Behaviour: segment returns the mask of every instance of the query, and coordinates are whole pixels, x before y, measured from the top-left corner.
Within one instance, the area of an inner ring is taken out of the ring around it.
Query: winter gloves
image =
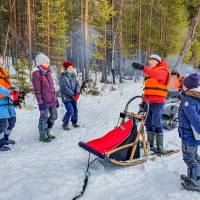
[[[74,95],[73,99],[76,101],[79,99],[80,95],[80,93],[76,93],[78,94]]]
[[[46,109],[44,104],[42,103],[38,105],[39,109],[40,112],[43,113],[44,113]]]
[[[138,63],[133,62],[132,65],[132,66],[134,69],[143,70],[144,68],[144,66]]]
[[[13,101],[14,97],[14,90],[11,90],[10,93],[10,97]]]
[[[39,104],[38,103],[39,111],[42,113],[44,113],[46,109],[45,104],[43,103]],[[56,107],[59,108],[59,101],[56,102]]]

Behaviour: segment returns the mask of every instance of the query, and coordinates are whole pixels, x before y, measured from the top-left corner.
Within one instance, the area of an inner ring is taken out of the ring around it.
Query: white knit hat
[[[149,57],[149,59],[153,59],[159,62],[160,63],[162,59],[161,58],[159,55],[153,54]]]
[[[50,60],[45,54],[41,53],[37,55],[35,59],[36,65],[37,66],[39,66],[45,63],[46,63],[50,64]]]

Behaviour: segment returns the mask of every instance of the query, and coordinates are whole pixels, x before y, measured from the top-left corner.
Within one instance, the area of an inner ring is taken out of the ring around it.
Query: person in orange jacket
[[[9,138],[12,131],[15,126],[16,120],[16,114],[15,109],[13,104],[12,95],[13,91],[12,90],[12,85],[11,80],[9,74],[5,68],[3,66],[3,61],[4,63],[3,57],[4,56],[0,55],[0,139],[0,151],[6,151],[10,150],[10,147],[6,146],[12,144],[12,145],[16,144],[14,140],[10,140]],[[4,134],[3,138],[1,138],[1,133],[5,133]]]
[[[155,54],[152,54],[149,58],[149,62],[150,66],[144,66],[136,62],[132,63],[133,68],[140,70],[142,70],[145,76],[144,85],[144,97],[149,103],[150,104],[149,113],[147,117],[146,124],[147,139],[149,143],[152,150],[157,151],[158,154],[162,154],[164,152],[163,145],[163,138],[162,115],[164,106],[168,92],[167,87],[170,76],[169,71],[169,65],[167,61],[166,60],[162,60],[160,56]],[[156,144],[157,148],[154,148],[154,137],[156,137]]]

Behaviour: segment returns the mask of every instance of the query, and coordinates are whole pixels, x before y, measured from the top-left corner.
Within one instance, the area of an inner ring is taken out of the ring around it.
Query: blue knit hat
[[[183,81],[183,85],[187,88],[189,89],[198,88],[198,87],[200,83],[200,73],[193,73],[191,74],[186,77],[185,78]]]

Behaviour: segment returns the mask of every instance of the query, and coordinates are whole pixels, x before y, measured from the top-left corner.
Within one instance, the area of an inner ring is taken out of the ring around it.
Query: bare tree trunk
[[[138,56],[140,63],[141,61],[141,24],[142,16],[141,15],[142,13],[140,12],[142,12],[141,8],[142,10],[141,6],[142,6],[141,0],[139,0],[139,14],[138,29]]]
[[[162,36],[163,30],[163,19],[164,11],[162,7],[161,11],[160,22],[160,43],[164,42],[163,41],[163,34]],[[163,7],[163,3],[162,5],[163,1],[162,0],[161,4]]]
[[[123,22],[122,18],[123,14],[123,0],[120,0],[120,28],[119,43],[120,58],[119,71],[119,82],[122,83],[122,68],[123,62],[122,64],[123,60],[123,32],[122,34],[123,26]]]
[[[120,18],[120,16],[117,23],[116,31],[114,33],[114,27],[113,30],[114,34],[112,48],[112,59],[111,70],[113,79],[112,84],[116,84],[115,79],[115,72],[114,63],[115,53],[116,39],[117,37],[119,24]],[[112,21],[112,27],[114,23]]]
[[[31,17],[31,7],[30,0],[27,0],[27,16],[28,32],[28,62],[30,73],[30,81],[31,83],[31,78],[32,62],[32,32]]]
[[[152,22],[153,10],[153,6],[154,0],[151,0],[150,4],[150,8],[149,23],[149,31],[148,46],[148,55],[152,54],[151,53],[151,44],[152,30]]]
[[[104,29],[104,42],[105,46],[104,49],[104,63],[103,70],[104,68],[103,72],[104,71],[102,79],[104,79],[101,81],[106,83],[107,81],[107,25],[105,22]]]
[[[87,56],[88,50],[87,52],[88,38],[88,0],[83,0],[83,33],[84,35],[83,39],[84,37],[83,41],[84,55],[84,64],[85,72],[85,76],[84,76],[87,81],[89,78],[88,69],[88,65],[87,67],[88,63]]]
[[[82,81],[83,83],[85,80],[85,74],[84,70],[85,71],[84,56],[84,27],[83,23],[84,19],[84,0],[81,0],[81,47],[80,45],[81,53],[80,59],[81,65]]]
[[[183,61],[188,50],[190,46],[195,34],[196,28],[200,20],[200,4],[198,4],[197,9],[198,10],[196,14],[192,20],[192,23],[190,28],[188,32],[188,34],[185,40],[184,45],[179,55],[176,65],[176,69],[179,70]]]
[[[48,0],[47,9],[47,24],[48,22],[47,27],[47,43],[48,47],[47,48],[47,53],[49,57],[50,55],[50,33],[49,35],[50,29],[50,4],[49,0]]]
[[[8,25],[6,36],[5,46],[4,49],[3,54],[4,60],[6,55],[7,49],[8,41],[10,29],[11,24],[11,20],[12,14],[11,14],[13,10],[15,5],[15,1],[13,1],[13,3],[10,1],[10,10],[9,16]],[[12,6],[11,4],[12,3]]]

